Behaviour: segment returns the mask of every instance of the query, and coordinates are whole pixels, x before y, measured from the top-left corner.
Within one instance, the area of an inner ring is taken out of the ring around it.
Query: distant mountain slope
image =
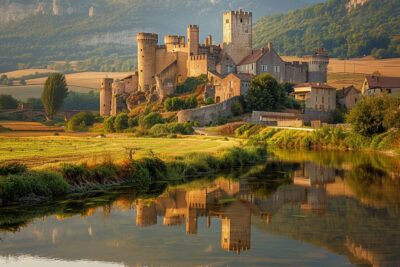
[[[222,13],[227,10],[242,8],[253,12],[256,19],[263,15],[284,12],[310,4],[314,4],[325,0],[235,0],[229,1],[219,0],[73,0],[0,0],[0,72],[17,68],[38,67],[45,67],[50,64],[59,65],[61,69],[68,70],[69,66],[77,65],[79,70],[101,70],[114,71],[133,69],[135,49],[135,36],[137,31],[148,31],[160,33],[160,42],[162,42],[162,35],[166,33],[174,33],[185,34],[186,24],[200,24],[203,38],[210,33],[214,35],[216,41],[220,41]]]
[[[302,55],[311,51],[315,48],[323,46],[329,50],[331,56],[340,57],[357,57],[371,54],[380,58],[400,56],[400,0],[370,0],[363,5],[351,10],[347,9],[348,0],[330,0],[326,3],[319,4],[283,14],[263,17],[255,24],[255,45],[259,47],[270,41],[274,42],[274,47],[281,53],[288,55]]]

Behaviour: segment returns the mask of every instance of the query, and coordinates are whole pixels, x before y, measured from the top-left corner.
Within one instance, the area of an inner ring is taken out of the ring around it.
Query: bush
[[[67,128],[72,131],[83,131],[87,130],[87,126],[91,126],[95,123],[96,119],[94,114],[91,112],[80,112],[71,117],[67,125]]]
[[[191,96],[190,98],[184,99],[176,97],[166,99],[164,103],[164,109],[167,111],[177,111],[186,109],[190,109],[195,108],[198,106],[198,102],[196,97],[195,96]]]
[[[238,101],[237,101],[232,105],[231,110],[234,116],[238,116],[243,114],[244,111],[242,106],[240,102]]]
[[[159,113],[151,112],[150,113],[146,115],[140,116],[139,121],[139,126],[143,127],[141,128],[149,129],[155,125],[158,124],[163,124],[164,122],[164,120]]]
[[[150,130],[150,134],[156,136],[160,136],[172,134],[176,134],[189,135],[193,133],[194,131],[192,124],[188,123],[170,123],[166,124],[157,124],[153,126]]]
[[[20,174],[10,175],[1,180],[0,185],[0,197],[5,204],[17,201],[22,198],[27,197],[40,197],[53,198],[61,195],[66,193],[69,187],[67,182],[66,182],[61,175],[53,172],[27,172]]]
[[[4,176],[12,174],[19,174],[23,173],[27,171],[27,167],[24,165],[20,163],[14,162],[10,163],[7,163],[0,165],[0,176]]]
[[[0,95],[0,110],[15,109],[18,107],[18,100],[17,100],[10,95]]]
[[[204,104],[206,105],[210,105],[215,104],[215,102],[213,98],[209,97],[205,99]]]
[[[109,117],[104,120],[104,121],[103,125],[106,132],[111,133],[115,132],[116,131],[114,127],[115,119],[114,115]]]
[[[127,114],[125,113],[121,113],[117,115],[114,122],[114,128],[116,132],[121,132],[128,128],[128,122],[129,118]]]
[[[176,93],[180,94],[194,91],[199,85],[206,84],[208,80],[207,75],[204,75],[204,74],[197,77],[188,77],[182,85],[178,85],[176,89]]]
[[[133,128],[139,125],[138,122],[138,117],[130,117],[128,120],[128,126],[129,128]]]
[[[61,168],[61,173],[65,180],[71,185],[81,185],[86,183],[90,181],[91,174],[87,167],[88,166],[83,165],[65,164],[63,164]]]
[[[101,164],[94,167],[91,172],[92,174],[91,176],[93,181],[104,185],[104,184],[108,184],[117,180],[118,180],[119,176],[119,171],[118,167],[114,164],[110,162],[106,162],[106,163]]]

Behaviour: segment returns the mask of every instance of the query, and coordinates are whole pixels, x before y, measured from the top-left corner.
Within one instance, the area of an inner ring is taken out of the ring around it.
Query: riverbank
[[[245,124],[236,129],[234,133],[237,138],[247,139],[250,144],[265,144],[271,147],[276,147],[286,149],[304,149],[308,150],[319,149],[340,150],[347,151],[351,150],[360,151],[373,151],[386,154],[390,156],[396,156],[400,155],[400,131],[394,129],[381,134],[378,134],[371,137],[367,137],[351,132],[345,131],[340,128],[324,128],[311,132],[295,130],[279,129],[259,125]]]
[[[71,193],[83,194],[88,191],[126,185],[130,186],[138,192],[148,192],[155,183],[175,183],[189,180],[226,170],[230,170],[258,163],[266,159],[266,148],[252,146],[243,148],[229,148],[214,154],[200,153],[190,153],[183,156],[164,160],[154,156],[131,160],[125,160],[120,165],[108,160],[94,165],[82,164],[65,164],[47,169],[37,170],[30,170],[24,165],[17,163],[6,164],[0,167],[0,195],[1,205],[9,205],[14,203],[29,204],[53,200]]]

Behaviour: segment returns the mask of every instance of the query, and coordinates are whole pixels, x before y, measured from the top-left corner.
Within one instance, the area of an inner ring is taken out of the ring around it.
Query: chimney
[[[271,51],[273,48],[273,46],[271,42],[268,42],[268,49]]]

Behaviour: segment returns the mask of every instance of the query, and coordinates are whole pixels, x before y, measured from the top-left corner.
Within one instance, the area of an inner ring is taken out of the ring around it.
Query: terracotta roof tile
[[[369,75],[365,77],[368,83],[369,87],[370,88],[400,88],[400,77],[391,77],[379,76]]]

